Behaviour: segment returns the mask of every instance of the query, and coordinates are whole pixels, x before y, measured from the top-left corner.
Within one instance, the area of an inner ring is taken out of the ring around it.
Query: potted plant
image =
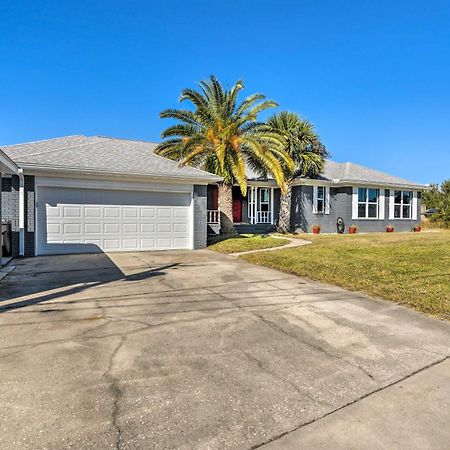
[[[394,232],[394,226],[390,225],[388,225],[386,229],[386,232]]]
[[[420,232],[421,230],[421,226],[417,225],[418,226],[414,226],[413,229],[414,232]]]
[[[349,234],[356,234],[357,230],[357,226],[353,224],[350,226],[349,227]]]
[[[313,225],[313,234],[318,234],[320,233],[320,229],[321,229],[320,225]]]

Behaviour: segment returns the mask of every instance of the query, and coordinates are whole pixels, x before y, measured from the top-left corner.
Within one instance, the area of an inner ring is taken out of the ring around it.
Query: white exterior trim
[[[87,169],[64,167],[40,166],[28,164],[19,164],[24,170],[27,175],[47,177],[63,177],[79,179],[102,179],[134,181],[163,183],[178,184],[192,184],[201,185],[214,184],[222,180],[221,178],[212,174],[210,178],[194,177],[196,176],[189,177],[171,174],[146,174],[122,172],[98,171]]]
[[[389,220],[394,220],[394,189],[390,189],[389,192]]]
[[[191,200],[189,214],[189,225],[188,223],[189,231],[189,247],[190,249],[194,249],[194,232],[195,216],[195,212],[194,205],[197,194],[193,191],[192,190],[191,196]]]
[[[331,214],[330,213],[330,188],[329,186],[325,186],[325,204],[324,213],[327,215]]]
[[[357,220],[358,218],[358,188],[357,186],[353,186],[352,189],[352,218],[353,220]]]
[[[313,188],[313,201],[312,210],[313,214],[317,214],[318,213],[317,208],[318,187],[318,185],[314,185]]]
[[[19,168],[18,172],[19,180],[19,237],[19,255],[24,257],[25,251],[25,198],[24,183],[24,179],[23,170]]]
[[[417,220],[417,213],[418,207],[417,196],[417,192],[413,191],[412,206],[412,217],[411,215],[412,220]]]
[[[379,192],[378,211],[378,219],[380,220],[384,220],[385,218],[385,189],[380,189]]]
[[[163,183],[151,183],[110,180],[88,179],[83,179],[60,177],[35,177],[35,183],[36,187],[42,186],[53,187],[63,187],[100,189],[115,190],[131,190],[159,192],[188,193],[193,192],[193,184],[186,185]]]
[[[272,226],[275,222],[274,221],[274,187],[270,188],[270,206],[271,222]]]

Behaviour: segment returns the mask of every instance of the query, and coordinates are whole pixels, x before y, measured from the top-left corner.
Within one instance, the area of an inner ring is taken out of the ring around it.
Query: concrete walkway
[[[232,256],[238,256],[248,254],[263,252],[279,250],[288,248],[292,248],[307,245],[312,243],[306,240],[281,236],[273,235],[269,235],[270,237],[280,239],[286,239],[290,242],[281,246],[269,248],[260,249],[234,253],[230,254]]]

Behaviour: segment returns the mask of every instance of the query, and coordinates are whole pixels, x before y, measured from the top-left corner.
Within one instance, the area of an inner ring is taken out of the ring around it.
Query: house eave
[[[400,188],[404,189],[407,188],[413,190],[419,191],[429,189],[429,187],[425,185],[411,184],[391,183],[375,181],[360,180],[330,179],[311,179],[305,178],[303,179],[297,179],[293,182],[293,186],[310,185],[318,185],[334,187],[353,186],[366,186],[370,187],[393,188]]]
[[[76,176],[87,178],[98,177],[119,178],[127,180],[150,181],[160,181],[186,184],[207,185],[207,184],[220,182],[223,179],[215,175],[199,177],[174,174],[148,173],[142,173],[119,171],[110,171],[86,168],[50,165],[42,165],[26,163],[19,163],[19,167],[23,169],[26,174],[33,175],[46,175],[53,176],[62,175],[75,177]]]
[[[17,174],[19,169],[17,165],[3,152],[0,149],[0,173],[7,174]]]

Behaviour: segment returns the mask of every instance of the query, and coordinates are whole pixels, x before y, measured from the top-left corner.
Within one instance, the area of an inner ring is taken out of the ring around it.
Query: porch
[[[232,191],[233,207],[233,223],[236,224],[236,231],[244,233],[262,233],[270,231],[273,229],[277,219],[279,199],[279,189],[269,185],[252,185],[248,185],[247,195],[243,196],[238,186],[234,186]],[[220,218],[218,192],[218,185],[208,185],[207,198],[207,220],[209,233],[217,234],[220,229]]]

